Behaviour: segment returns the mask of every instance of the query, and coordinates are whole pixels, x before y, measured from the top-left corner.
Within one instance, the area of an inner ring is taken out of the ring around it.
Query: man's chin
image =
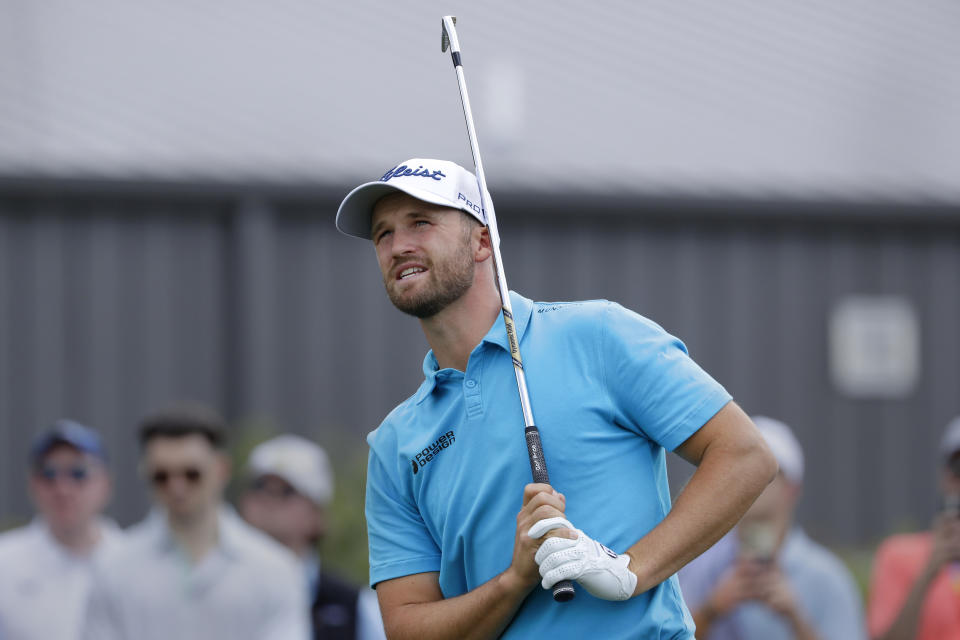
[[[202,514],[203,510],[195,507],[194,508],[173,506],[166,509],[167,513],[171,520],[183,523],[190,522],[198,518]]]
[[[442,310],[442,308],[428,303],[426,304],[408,304],[403,305],[394,303],[397,309],[406,314],[422,320],[430,318],[434,316]]]
[[[442,277],[439,272],[427,274],[432,280],[425,278],[420,278],[416,281],[402,287],[387,285],[387,291],[388,297],[397,309],[404,313],[422,320],[432,318],[465,295],[472,285],[473,279],[473,269],[467,269],[456,273],[448,278]]]
[[[86,521],[78,514],[69,514],[67,515],[59,515],[46,518],[50,527],[58,531],[75,531],[81,529]]]
[[[389,297],[393,305],[400,311],[406,314],[420,319],[424,319],[432,317],[441,311],[448,303],[440,301],[435,298],[428,298],[424,296],[418,296],[414,294],[400,294],[394,291],[389,293]]]

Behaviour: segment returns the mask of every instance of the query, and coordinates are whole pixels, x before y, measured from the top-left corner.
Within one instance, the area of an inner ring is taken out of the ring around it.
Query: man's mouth
[[[398,280],[402,280],[426,271],[425,267],[416,266],[412,266],[402,270],[398,276]]]

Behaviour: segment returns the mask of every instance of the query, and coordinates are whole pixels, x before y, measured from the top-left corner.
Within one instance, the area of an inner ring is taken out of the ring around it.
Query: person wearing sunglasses
[[[931,531],[895,535],[884,541],[877,550],[873,566],[867,612],[868,629],[873,640],[942,640],[960,637],[960,415],[948,424],[942,436],[939,448],[938,471],[941,506],[934,518]]]
[[[106,465],[106,451],[97,432],[72,420],[63,419],[56,422],[37,436],[30,450],[27,486],[37,514],[29,525],[0,535],[0,626],[3,638],[26,640],[55,638],[65,640],[77,639],[91,579],[92,565],[112,546],[118,544],[123,535],[115,523],[101,515],[111,497],[111,481]]]
[[[291,550],[299,560],[308,585],[314,638],[328,640],[383,640],[385,635],[375,592],[367,587],[360,589],[331,572],[321,563],[319,548],[327,530],[327,518],[334,491],[334,477],[328,456],[322,447],[298,435],[284,434],[263,442],[251,451],[246,467],[247,484],[239,502],[241,514],[249,523],[268,534]]]
[[[230,476],[230,460],[224,449],[225,426],[219,415],[204,407],[175,407],[144,419],[140,426],[141,472],[151,490],[155,507],[144,521],[130,529],[122,549],[106,558],[96,573],[82,638],[88,640],[159,639],[306,640],[310,635],[305,583],[292,553],[246,523],[224,501],[224,491]]]

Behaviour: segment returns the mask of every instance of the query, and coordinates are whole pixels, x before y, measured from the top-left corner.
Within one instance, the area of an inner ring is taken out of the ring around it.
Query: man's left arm
[[[629,569],[638,576],[634,596],[661,583],[716,542],[733,527],[776,474],[778,466],[762,437],[749,418],[737,404],[731,401],[677,448],[676,453],[698,467],[663,521],[626,551],[630,558]]]
[[[664,520],[622,554],[617,554],[578,530],[575,538],[557,537],[545,539],[535,557],[546,589],[562,579],[576,580],[596,597],[609,600],[624,600],[655,587],[711,546],[732,528],[776,474],[778,466],[762,437],[746,414],[731,400],[675,450],[698,468]],[[556,517],[536,522],[527,533],[532,538],[540,538],[553,528],[575,528],[566,518]]]

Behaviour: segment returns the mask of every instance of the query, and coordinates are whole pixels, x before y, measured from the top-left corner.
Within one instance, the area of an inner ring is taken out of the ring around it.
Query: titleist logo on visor
[[[386,182],[393,178],[410,176],[417,177],[431,178],[438,181],[447,176],[441,170],[431,170],[419,165],[415,170],[405,165],[400,165],[388,171],[379,180]]]

